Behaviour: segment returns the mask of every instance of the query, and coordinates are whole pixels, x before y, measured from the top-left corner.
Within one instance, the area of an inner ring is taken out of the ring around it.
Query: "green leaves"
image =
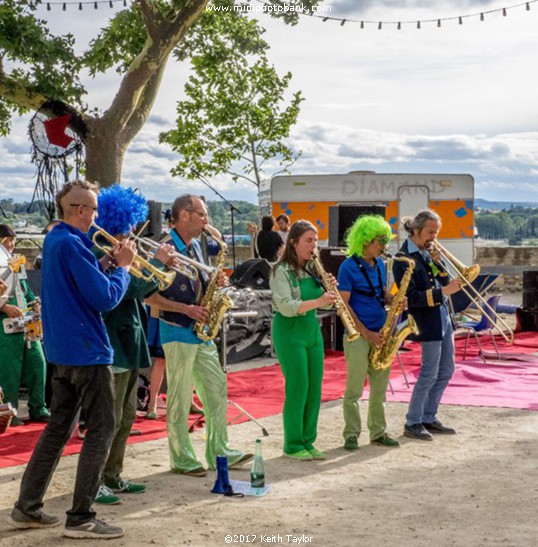
[[[262,39],[263,31],[256,21],[247,19],[236,12],[206,12],[176,55],[180,58],[190,55],[193,75],[185,87],[187,99],[178,103],[176,128],[160,135],[160,142],[166,142],[182,156],[172,174],[192,179],[227,173],[235,180],[243,178],[259,187],[263,177],[266,162],[272,162],[273,171],[295,161],[297,155],[285,142],[292,126],[296,122],[302,97],[298,91],[287,102],[285,97],[291,78],[290,72],[280,77],[265,55],[269,45]]]

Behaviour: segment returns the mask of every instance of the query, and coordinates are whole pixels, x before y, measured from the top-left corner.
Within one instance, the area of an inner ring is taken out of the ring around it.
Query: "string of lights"
[[[538,0],[529,0],[529,1],[496,9],[486,10],[470,14],[426,19],[402,20],[367,20],[347,18],[342,18],[331,16],[325,14],[321,15],[317,12],[311,11],[310,12],[297,10],[296,13],[320,19],[324,22],[331,21],[339,22],[341,26],[348,24],[359,24],[362,30],[367,26],[377,26],[378,30],[382,30],[385,27],[396,27],[399,31],[405,26],[416,26],[417,29],[421,29],[422,25],[435,24],[440,29],[445,22],[457,21],[458,24],[462,25],[465,19],[478,18],[482,21],[485,21],[486,16],[499,13],[506,17],[509,11],[523,7],[529,12],[531,8],[531,4],[538,2]],[[42,2],[50,12],[53,6],[60,6],[63,11],[66,11],[68,7],[74,7],[81,11],[85,7],[92,7],[97,10],[100,6],[107,5],[111,8],[115,8],[115,4],[123,4],[123,7],[127,7],[127,0],[87,0],[83,1],[58,1]],[[249,3],[243,3],[244,11],[248,11]],[[269,5],[268,3],[261,0],[257,0],[260,4]]]
[[[68,6],[77,8],[82,11],[84,6],[91,7],[92,4],[94,9],[99,9],[99,5],[107,4],[110,8],[114,8],[116,4],[123,4],[123,7],[127,7],[127,0],[89,0],[85,1],[65,2],[60,1],[54,2],[42,2],[42,4],[46,6],[47,11],[51,11],[53,6],[61,6],[62,10],[66,11]],[[37,2],[33,2],[34,5],[37,5]],[[32,5],[32,2],[29,3]]]
[[[483,23],[487,15],[502,13],[502,16],[506,17],[509,11],[519,8],[524,7],[526,11],[530,11],[531,5],[538,1],[538,0],[528,0],[530,1],[504,7],[469,14],[454,16],[426,19],[402,20],[394,20],[390,21],[376,20],[347,19],[318,14],[314,12],[307,13],[308,15],[320,19],[324,22],[331,21],[338,21],[342,27],[347,23],[358,23],[363,30],[366,26],[377,26],[378,30],[382,30],[384,26],[393,26],[400,30],[405,26],[415,26],[420,30],[423,24],[436,24],[437,28],[441,28],[443,22],[456,21],[459,25],[463,24],[464,20],[472,18],[479,18]]]

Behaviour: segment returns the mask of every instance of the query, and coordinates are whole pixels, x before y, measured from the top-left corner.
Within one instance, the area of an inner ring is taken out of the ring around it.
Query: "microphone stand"
[[[212,186],[203,175],[196,171],[195,173],[200,181],[204,184],[225,202],[228,206],[230,210],[231,216],[232,245],[232,260],[233,268],[234,270],[236,265],[235,242],[235,230],[234,215],[234,211],[238,213],[238,214],[242,214],[240,210],[227,199]]]

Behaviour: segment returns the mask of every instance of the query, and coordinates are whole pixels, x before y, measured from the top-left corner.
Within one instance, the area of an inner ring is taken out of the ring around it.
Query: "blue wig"
[[[113,185],[100,191],[98,198],[98,215],[97,224],[107,232],[112,235],[117,235],[121,234],[126,235],[137,225],[147,219],[149,208],[146,199],[141,195],[131,188],[124,188],[118,185]]]

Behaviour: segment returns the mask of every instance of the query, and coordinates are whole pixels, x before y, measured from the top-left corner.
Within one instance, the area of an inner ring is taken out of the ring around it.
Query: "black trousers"
[[[86,412],[86,424],[88,429],[78,461],[72,508],[67,513],[66,526],[76,526],[92,520],[95,515],[92,506],[98,491],[105,463],[110,449],[114,427],[113,400],[113,377],[110,365],[67,366],[63,365],[53,365],[51,416],[35,448],[22,479],[20,494],[15,506],[28,515],[34,514],[42,508],[44,496],[65,446],[73,431],[76,424],[78,410],[82,406]]]

